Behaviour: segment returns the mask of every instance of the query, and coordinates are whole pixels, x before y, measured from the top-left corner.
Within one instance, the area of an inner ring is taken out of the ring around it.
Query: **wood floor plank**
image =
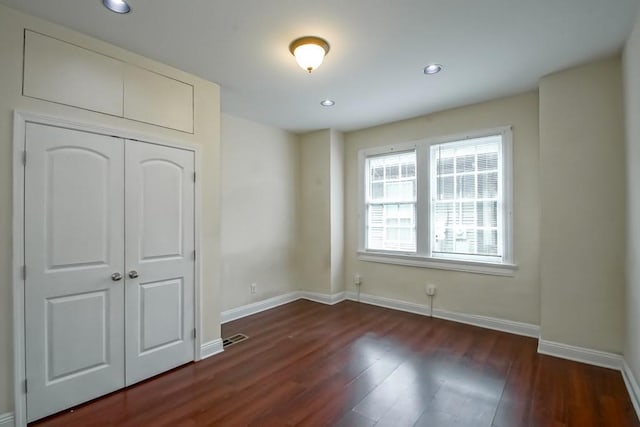
[[[619,372],[537,354],[537,341],[533,339],[349,301],[330,306],[301,300],[222,325],[224,337],[243,332],[249,339],[225,349],[223,353],[197,363],[192,363],[131,387],[34,423],[35,426],[185,426],[323,426],[471,426],[475,427],[562,426],[640,427]]]

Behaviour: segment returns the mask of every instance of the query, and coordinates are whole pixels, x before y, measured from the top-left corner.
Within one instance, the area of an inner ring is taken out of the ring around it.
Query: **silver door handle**
[[[134,270],[131,270],[128,274],[128,276],[132,279],[134,279],[138,277],[138,272]]]
[[[122,279],[122,275],[118,272],[111,274],[111,280],[114,281],[120,281]]]

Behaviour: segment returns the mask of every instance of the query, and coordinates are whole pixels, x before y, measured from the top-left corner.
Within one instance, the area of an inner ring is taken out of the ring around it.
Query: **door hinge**
[[[193,339],[196,339],[197,335],[197,332],[195,328],[192,331],[192,335]]]
[[[22,268],[22,276],[23,280],[26,280],[26,265],[23,265]]]
[[[26,165],[27,157],[27,153],[25,149],[22,153],[22,161],[23,165],[27,166]]]
[[[24,393],[27,394],[28,392],[28,382],[26,378],[24,381]]]
[[[193,175],[193,181],[196,182],[196,172],[194,172]]]

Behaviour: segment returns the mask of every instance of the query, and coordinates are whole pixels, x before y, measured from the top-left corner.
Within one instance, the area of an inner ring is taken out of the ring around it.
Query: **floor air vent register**
[[[223,348],[236,344],[245,340],[249,338],[249,337],[243,334],[239,333],[230,337],[223,339]]]

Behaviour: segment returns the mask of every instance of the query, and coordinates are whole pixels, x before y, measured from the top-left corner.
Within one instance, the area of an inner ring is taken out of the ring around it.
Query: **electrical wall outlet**
[[[354,278],[353,282],[355,286],[360,286],[362,282],[361,281],[361,276],[357,274],[354,277]]]
[[[432,297],[436,295],[436,285],[432,284],[427,284],[425,288],[426,294],[431,297]]]
[[[257,283],[256,285],[256,283],[252,283],[250,286],[250,290],[251,294],[256,294]]]

